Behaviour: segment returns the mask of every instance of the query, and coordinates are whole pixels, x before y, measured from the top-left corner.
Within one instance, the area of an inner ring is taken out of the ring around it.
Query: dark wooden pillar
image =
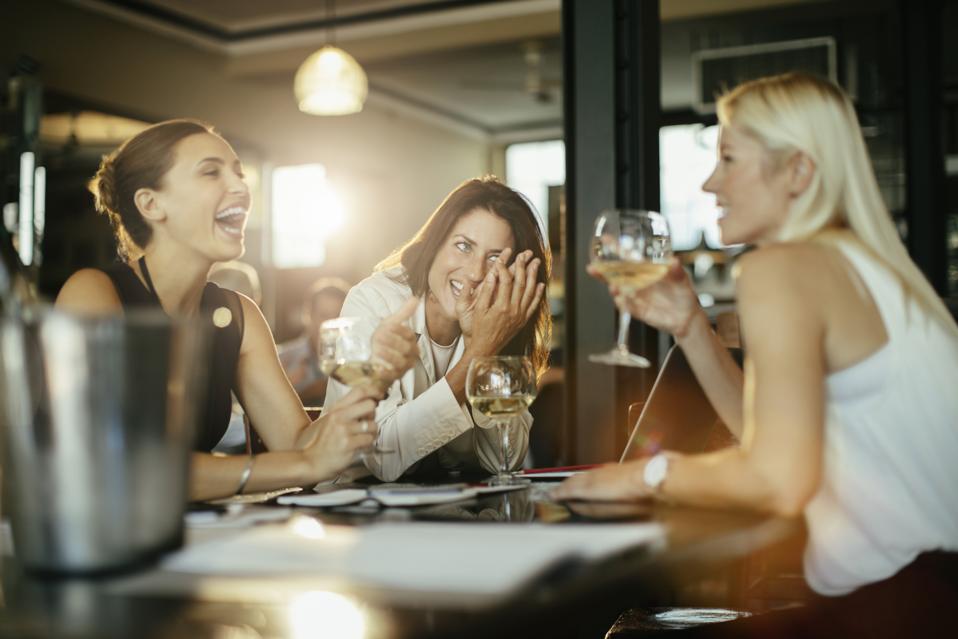
[[[946,201],[942,142],[941,21],[942,9],[940,0],[915,1],[901,0],[900,5],[903,32],[905,131],[907,245],[912,257],[938,292],[943,296],[947,291]]]
[[[631,397],[645,395],[641,387],[650,384],[651,373],[624,371],[587,362],[588,354],[610,348],[615,336],[615,310],[605,288],[585,274],[594,219],[601,209],[617,206],[659,208],[658,120],[660,105],[658,0],[566,0],[563,4],[567,216],[566,297],[566,328],[564,349],[567,354],[567,416],[570,421],[572,459],[581,463],[610,461],[620,454],[625,424],[625,407]],[[636,346],[654,360],[656,354],[640,347],[647,341],[639,330]]]

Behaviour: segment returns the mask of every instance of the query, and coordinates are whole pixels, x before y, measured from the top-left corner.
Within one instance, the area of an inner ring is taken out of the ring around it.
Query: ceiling
[[[72,3],[226,57],[225,72],[240,80],[290,85],[298,65],[311,53],[331,39],[357,59],[367,72],[370,86],[369,103],[395,109],[445,127],[490,140],[500,136],[561,136],[561,103],[560,0],[352,0],[330,3],[313,0],[71,0]]]
[[[226,72],[236,77],[265,83],[290,84],[297,68],[308,55],[331,38],[365,67],[371,84],[369,102],[400,110],[487,139],[561,136],[561,0],[342,0],[338,2],[310,0],[68,0],[72,3],[227,57]],[[661,0],[662,20],[796,3],[808,0]]]

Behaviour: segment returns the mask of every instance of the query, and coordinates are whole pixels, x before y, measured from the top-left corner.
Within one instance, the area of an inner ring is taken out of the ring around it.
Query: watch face
[[[643,477],[646,484],[649,488],[656,489],[664,480],[667,472],[668,460],[664,455],[658,454],[651,458],[647,463],[644,470]]]

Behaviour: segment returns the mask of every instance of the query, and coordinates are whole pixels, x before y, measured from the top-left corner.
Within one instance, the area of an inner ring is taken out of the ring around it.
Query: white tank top
[[[892,576],[925,550],[958,550],[958,341],[911,300],[907,305],[901,284],[893,273],[859,247],[844,242],[839,246],[868,288],[879,309],[889,340],[882,348],[854,366],[829,375],[826,380],[827,390],[822,487],[804,510],[810,534],[803,562],[809,586],[822,595],[839,595]]]

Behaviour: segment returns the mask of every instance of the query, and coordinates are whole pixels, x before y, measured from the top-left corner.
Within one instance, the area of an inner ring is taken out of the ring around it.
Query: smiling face
[[[514,235],[508,222],[485,209],[475,209],[460,218],[452,228],[448,236],[441,245],[428,272],[428,286],[427,315],[448,322],[457,323],[456,302],[467,289],[478,286],[490,266],[505,248],[515,249]]]
[[[733,125],[722,127],[719,143],[719,157],[714,171],[703,185],[703,190],[716,195],[717,204],[722,210],[722,216],[719,221],[722,242],[726,244],[752,243],[759,244],[774,240],[788,213],[791,200],[788,171],[774,163],[765,149],[755,138]]]
[[[221,137],[208,133],[198,133],[185,138],[176,144],[174,164],[163,178],[161,188],[155,191],[157,216],[154,223],[161,222],[164,235],[198,253],[212,262],[229,260],[240,257],[244,250],[244,232],[250,204],[250,196],[240,162],[230,146]]]

